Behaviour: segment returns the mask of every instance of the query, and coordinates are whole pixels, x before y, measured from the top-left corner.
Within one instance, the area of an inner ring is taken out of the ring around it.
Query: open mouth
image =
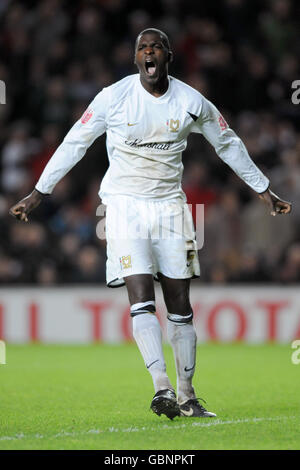
[[[150,60],[151,61],[146,61],[145,64],[146,73],[150,76],[153,76],[155,74],[156,70],[156,66],[154,62]]]

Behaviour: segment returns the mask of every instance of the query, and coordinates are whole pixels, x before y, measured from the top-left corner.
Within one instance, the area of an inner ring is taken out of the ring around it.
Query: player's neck
[[[163,95],[167,92],[169,86],[169,82],[167,74],[166,76],[162,77],[157,83],[153,84],[148,83],[148,82],[141,77],[140,78],[141,83],[143,87],[148,92],[155,97],[159,97]]]

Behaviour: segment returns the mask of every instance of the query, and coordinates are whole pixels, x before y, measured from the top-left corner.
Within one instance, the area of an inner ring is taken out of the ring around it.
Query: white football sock
[[[177,319],[183,321],[184,317],[177,315],[169,314],[168,316],[167,329],[168,339],[172,346],[176,365],[177,379],[177,393],[178,403],[181,404],[190,399],[195,398],[195,393],[192,385],[192,381],[195,369],[196,359],[196,349],[197,339],[195,330],[192,321],[185,323],[181,322],[181,323],[176,322]],[[190,315],[185,318],[190,319]],[[170,318],[174,320],[173,322]]]
[[[163,353],[162,344],[162,335],[159,322],[156,316],[151,313],[144,313],[133,316],[133,335],[141,353],[147,368],[152,376],[155,392],[165,389],[170,389],[174,390],[170,382],[166,372],[166,366]],[[132,305],[131,312],[133,307]]]

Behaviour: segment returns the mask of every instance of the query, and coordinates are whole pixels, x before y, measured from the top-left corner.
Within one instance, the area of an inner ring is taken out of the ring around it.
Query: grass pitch
[[[300,366],[291,364],[291,345],[207,344],[198,346],[196,371],[194,382],[197,395],[206,399],[208,409],[217,413],[218,417],[213,419],[175,418],[172,422],[164,416],[158,417],[148,409],[154,392],[151,377],[146,369],[135,344],[118,345],[56,346],[52,345],[7,345],[7,365],[0,367],[0,449],[68,449],[141,450],[258,449],[300,449],[300,425],[299,402]],[[175,386],[175,370],[172,351],[166,344],[164,348],[170,378]]]

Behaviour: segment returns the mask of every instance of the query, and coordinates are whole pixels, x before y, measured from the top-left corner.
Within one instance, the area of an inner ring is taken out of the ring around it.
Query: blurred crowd
[[[71,283],[105,283],[105,242],[96,236],[96,227],[100,219],[97,214],[99,185],[108,165],[104,135],[96,141],[81,161],[57,186],[54,191],[32,215],[30,224],[21,223],[8,215],[8,208],[32,190],[45,165],[71,126],[82,114],[91,100],[102,88],[136,71],[133,61],[134,42],[139,32],[147,27],[158,27],[169,35],[175,59],[168,72],[199,90],[218,107],[230,125],[243,140],[252,158],[269,178],[274,192],[293,203],[292,215],[271,217],[265,205],[216,155],[213,148],[200,135],[191,135],[183,159],[185,168],[183,184],[189,203],[205,204],[205,241],[199,255],[202,269],[200,283],[227,283],[272,282],[289,284],[300,281],[300,106],[292,103],[292,82],[300,77],[299,2],[290,0],[215,0],[211,2],[188,0],[154,0],[147,2],[128,0],[26,0],[0,0],[0,79],[6,83],[6,104],[0,105],[0,283],[52,285]]]

